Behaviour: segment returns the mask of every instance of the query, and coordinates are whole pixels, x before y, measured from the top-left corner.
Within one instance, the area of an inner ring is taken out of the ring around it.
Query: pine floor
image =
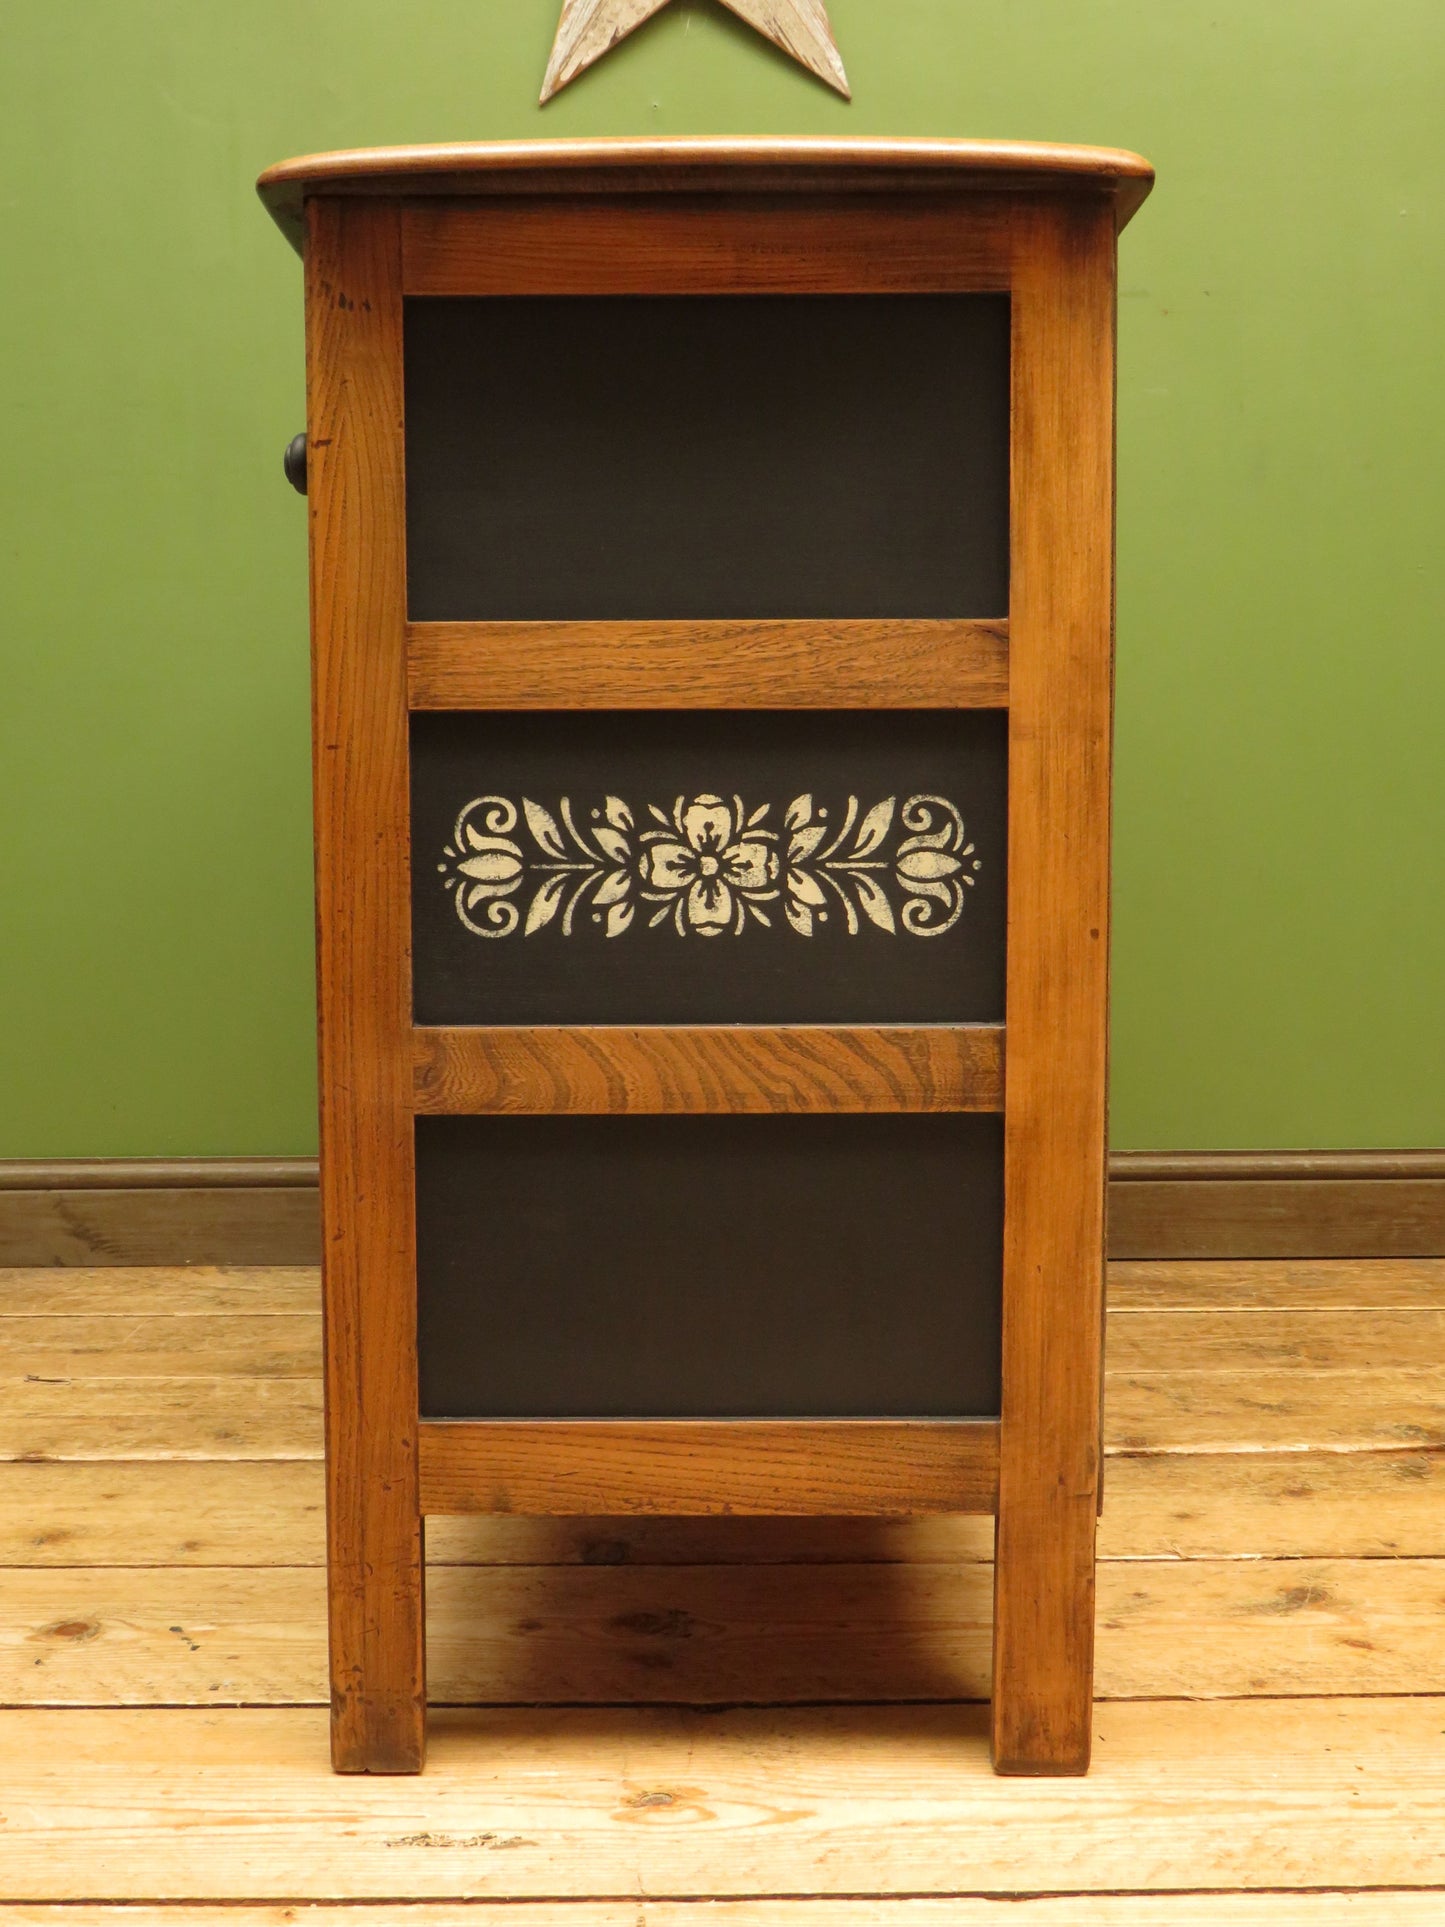
[[[989,1522],[435,1521],[428,1534],[432,1752],[423,1779],[337,1779],[327,1769],[317,1277],[302,1270],[0,1271],[0,1927],[135,1922],[437,1927],[1196,1927],[1201,1923],[1445,1923],[1445,1262],[1115,1265],[1110,1281],[1107,1498],[1102,1530],[1095,1767],[1086,1781],[999,1781],[987,1768]]]

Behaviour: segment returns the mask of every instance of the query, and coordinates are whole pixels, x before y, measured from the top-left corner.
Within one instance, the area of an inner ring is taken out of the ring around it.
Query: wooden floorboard
[[[1445,1258],[1430,1259],[1114,1262],[1109,1267],[1110,1310],[1388,1309],[1445,1309]],[[181,1316],[193,1313],[316,1313],[320,1304],[319,1274],[314,1267],[242,1266],[141,1267],[0,1267],[0,1312],[8,1316],[117,1315],[125,1311]]]
[[[1445,1445],[1445,1364],[1431,1361],[1409,1369],[1315,1371],[1286,1365],[1265,1370],[1111,1373],[1105,1386],[1109,1449],[1116,1453],[1300,1453],[1310,1451],[1398,1451],[1411,1448],[1436,1450]]]
[[[316,1458],[320,1453],[319,1325],[313,1312],[270,1312],[253,1289],[245,1311],[214,1312],[185,1285],[147,1290],[133,1272],[84,1273],[76,1300],[90,1308],[55,1316],[37,1310],[35,1273],[19,1273],[24,1312],[0,1314],[0,1357],[11,1369],[0,1381],[0,1460]],[[1445,1446],[1445,1311],[1432,1304],[1398,1307],[1408,1273],[1428,1282],[1441,1267],[1431,1260],[1392,1268],[1385,1307],[1290,1309],[1258,1304],[1203,1310],[1121,1307],[1110,1318],[1105,1420],[1110,1451],[1128,1454],[1431,1449]],[[172,1315],[124,1308],[165,1299],[167,1292],[188,1308]],[[300,1273],[281,1271],[276,1279],[283,1302],[294,1302]],[[252,1274],[214,1274],[215,1290],[234,1293]],[[1359,1263],[1334,1268],[1357,1275],[1351,1290],[1361,1296]]]
[[[206,1314],[185,1316],[127,1314],[78,1316],[30,1316],[18,1321],[28,1382],[47,1383],[63,1376],[99,1383],[144,1377],[167,1381],[230,1377],[265,1380],[314,1378],[318,1373],[321,1339],[320,1314],[283,1316]]]
[[[431,1764],[422,1780],[336,1780],[326,1766],[317,1275],[306,1268],[0,1271],[0,1703],[0,1927],[115,1927],[144,1920],[238,1927],[574,1923],[572,1927],[927,1927],[1037,1921],[1041,1927],[1445,1921],[1445,1260],[1141,1265],[1112,1266],[1095,1766],[1087,1781],[1000,1782],[985,1759],[991,1530],[987,1520],[437,1519],[428,1525],[433,1700],[470,1703],[434,1713]]]
[[[1205,1311],[1122,1311],[1112,1319],[1108,1335],[1108,1371],[1116,1377],[1146,1374],[1159,1378],[1216,1375],[1234,1378],[1244,1373],[1275,1370],[1354,1373],[1445,1367],[1445,1310],[1374,1310],[1364,1317],[1358,1309],[1262,1310],[1245,1317],[1212,1309]],[[255,1351],[269,1371],[285,1341],[273,1338],[263,1351],[258,1335]]]
[[[1445,1449],[1372,1452],[1165,1454],[1113,1458],[1108,1468],[1099,1550],[1103,1558],[1445,1557]],[[323,1469],[316,1461],[194,1461],[0,1463],[0,1566],[319,1566],[325,1558]],[[955,1563],[992,1557],[992,1521],[979,1517],[904,1520],[727,1518],[527,1518],[477,1516],[429,1520],[426,1539],[433,1564],[611,1565],[770,1563]]]
[[[429,1692],[435,1704],[757,1703],[986,1700],[989,1690],[992,1575],[986,1564],[428,1568]],[[1096,1690],[1099,1699],[1445,1692],[1445,1560],[1116,1561],[1100,1568]],[[40,1569],[9,1574],[0,1595],[0,1705],[319,1704],[326,1702],[324,1577],[318,1568]]]
[[[993,1897],[952,1895],[946,1897],[663,1901],[486,1901],[356,1903],[346,1906],[237,1904],[0,1905],[0,1927],[201,1927],[579,1927],[1216,1927],[1413,1927],[1440,1927],[1440,1895],[1429,1892],[1375,1889],[1365,1893],[1241,1893]]]
[[[0,1375],[0,1461],[230,1460],[241,1459],[321,1459],[321,1379],[244,1377],[85,1376],[73,1369],[44,1377],[34,1374]],[[0,1348],[13,1348],[13,1334],[0,1331]]]
[[[1429,1361],[1409,1369],[1315,1371],[1285,1366],[1263,1370],[1111,1373],[1105,1385],[1109,1448],[1114,1453],[1187,1453],[1437,1450],[1445,1445],[1445,1363]],[[84,1376],[74,1369],[49,1375],[0,1375],[0,1461],[317,1459],[321,1456],[320,1378]]]
[[[1445,1309],[1445,1259],[1338,1260],[1116,1262],[1108,1267],[1108,1298],[1111,1312],[1141,1310],[1283,1310],[1314,1311],[1334,1308],[1367,1311]]]
[[[58,1267],[0,1267],[0,1314],[7,1316],[114,1316],[126,1314],[183,1316],[219,1314],[277,1316],[289,1314],[320,1314],[320,1272],[314,1267],[257,1267],[231,1266],[70,1268]]]
[[[0,1811],[7,1815],[0,1898],[584,1898],[1055,1892],[1214,1888],[1425,1886],[1445,1883],[1438,1700],[1123,1702],[1099,1709],[1090,1776],[1041,1784],[991,1774],[984,1707],[783,1708],[710,1713],[629,1708],[434,1713],[426,1775],[359,1780],[329,1773],[324,1722],[313,1710],[14,1711],[4,1716]]]

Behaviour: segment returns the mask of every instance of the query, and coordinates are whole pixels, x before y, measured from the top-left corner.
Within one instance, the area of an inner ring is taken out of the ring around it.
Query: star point
[[[540,96],[542,105],[639,26],[669,4],[671,0],[564,0]],[[844,97],[851,98],[847,77],[822,0],[722,0],[723,5]]]

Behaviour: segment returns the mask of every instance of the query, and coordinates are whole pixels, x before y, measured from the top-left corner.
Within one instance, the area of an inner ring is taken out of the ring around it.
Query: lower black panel
[[[416,1121],[421,1408],[423,1417],[987,1417],[999,1414],[1003,1124],[993,1115],[876,1117],[424,1117]]]

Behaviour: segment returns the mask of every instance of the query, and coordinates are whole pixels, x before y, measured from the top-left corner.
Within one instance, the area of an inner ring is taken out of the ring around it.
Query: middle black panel
[[[1003,712],[770,712],[423,713],[412,716],[413,983],[418,1024],[927,1023],[1003,1019],[1006,840],[1006,717]]]

